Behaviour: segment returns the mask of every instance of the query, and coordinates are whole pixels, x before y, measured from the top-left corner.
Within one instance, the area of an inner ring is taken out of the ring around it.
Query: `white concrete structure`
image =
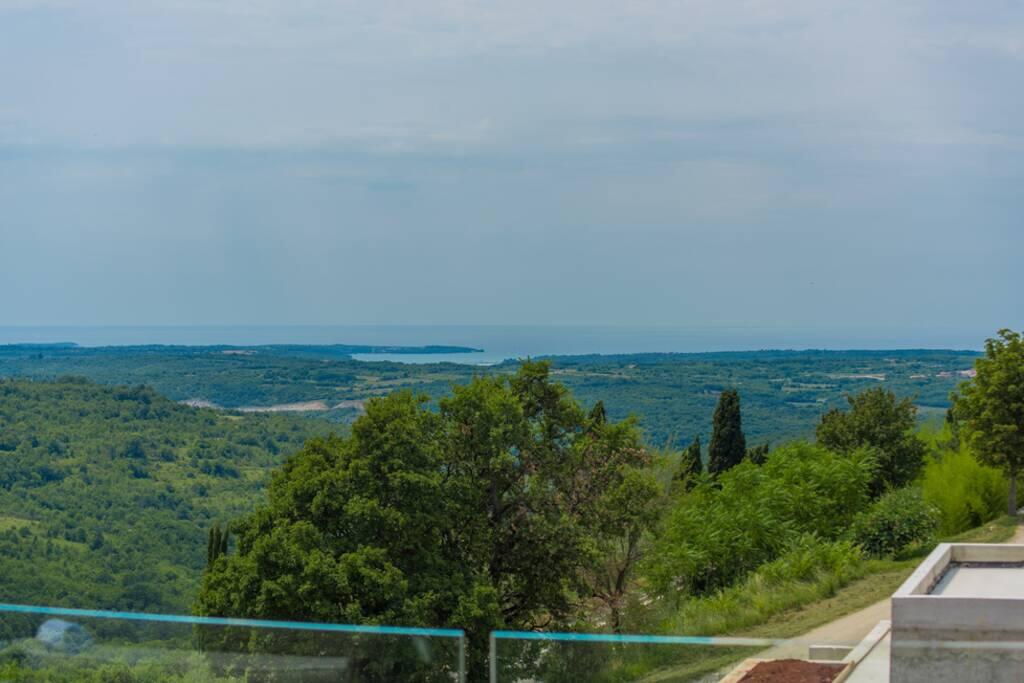
[[[1006,683],[1024,681],[1024,545],[960,544],[940,544],[922,563],[892,597],[890,682],[895,683],[932,683],[941,681]]]

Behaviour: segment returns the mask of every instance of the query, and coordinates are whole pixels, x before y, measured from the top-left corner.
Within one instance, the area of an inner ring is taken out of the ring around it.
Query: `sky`
[[[771,0],[487,1],[152,0],[147,2],[0,0],[0,325],[486,324],[490,325],[735,326],[898,329],[951,328],[987,335],[1004,326],[1022,327],[1024,214],[1024,6],[1020,2]]]

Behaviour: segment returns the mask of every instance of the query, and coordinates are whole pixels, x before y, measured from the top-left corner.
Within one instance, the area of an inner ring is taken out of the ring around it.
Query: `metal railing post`
[[[491,632],[489,646],[489,666],[490,672],[489,679],[490,683],[497,683],[498,679],[497,654],[497,649],[496,638],[494,632]]]

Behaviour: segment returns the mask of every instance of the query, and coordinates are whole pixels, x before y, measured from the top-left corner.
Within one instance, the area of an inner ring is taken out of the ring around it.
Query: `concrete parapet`
[[[890,678],[892,683],[938,683],[943,681],[1011,683],[1024,680],[1024,545],[942,544],[929,555],[893,596],[892,607]]]

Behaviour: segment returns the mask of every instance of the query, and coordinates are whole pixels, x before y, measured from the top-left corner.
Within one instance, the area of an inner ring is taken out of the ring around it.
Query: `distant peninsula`
[[[206,353],[218,353],[243,356],[261,354],[289,357],[349,357],[356,354],[413,354],[424,355],[443,354],[482,353],[483,349],[459,346],[441,345],[409,346],[362,345],[337,344],[321,345],[293,344],[245,345],[127,345],[84,347],[72,342],[30,343],[0,345],[0,355],[29,352],[57,354],[103,354],[148,353],[192,355]]]

